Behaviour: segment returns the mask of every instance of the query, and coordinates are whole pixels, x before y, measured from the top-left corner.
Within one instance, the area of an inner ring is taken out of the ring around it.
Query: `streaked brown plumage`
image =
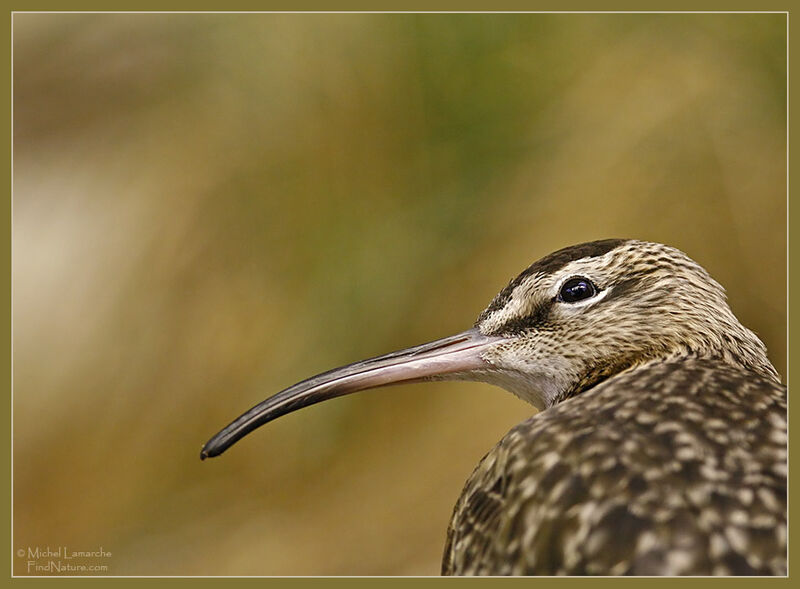
[[[478,464],[457,501],[448,531],[442,570],[443,574],[522,575],[588,574],[593,575],[786,575],[786,394],[760,340],[737,320],[728,307],[723,290],[699,265],[673,247],[632,240],[604,240],[561,249],[530,266],[495,297],[472,329],[452,337],[331,371],[284,390],[246,413],[205,444],[201,457],[215,456],[260,424],[306,405],[354,391],[390,383],[446,378],[484,381],[504,387],[543,410],[510,431]]]
[[[443,564],[443,574],[544,575],[568,574],[713,575],[786,574],[785,491],[786,487],[785,390],[776,383],[714,360],[693,358],[653,363],[619,375],[516,426],[481,462],[470,478],[456,506],[450,526]]]

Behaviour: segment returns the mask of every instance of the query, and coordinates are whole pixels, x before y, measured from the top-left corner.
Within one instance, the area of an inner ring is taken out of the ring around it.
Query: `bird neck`
[[[692,359],[705,359],[719,362],[743,370],[755,373],[773,382],[780,383],[780,376],[768,359],[765,353],[753,353],[753,348],[749,346],[743,347],[727,346],[723,349],[698,351],[688,347],[669,354],[656,357],[641,356],[637,357],[617,358],[611,361],[595,363],[574,386],[565,390],[546,402],[546,407],[552,406],[589,390],[617,375],[648,367],[654,364]]]

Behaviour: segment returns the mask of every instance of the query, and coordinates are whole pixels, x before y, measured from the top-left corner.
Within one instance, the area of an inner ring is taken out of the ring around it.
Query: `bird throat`
[[[635,369],[658,359],[644,355],[620,356],[619,357],[594,363],[573,386],[564,388],[551,398],[547,406],[551,406],[576,396],[598,385],[616,375]]]

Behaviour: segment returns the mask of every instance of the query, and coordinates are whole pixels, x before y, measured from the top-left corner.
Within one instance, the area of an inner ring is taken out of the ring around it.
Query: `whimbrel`
[[[201,458],[218,455],[255,428],[286,413],[323,400],[382,385],[444,379],[476,380],[502,386],[541,411],[512,429],[476,466],[456,504],[447,534],[442,570],[443,574],[518,575],[786,575],[786,392],[758,337],[739,322],[727,304],[723,288],[699,265],[675,248],[644,241],[612,239],[587,243],[559,250],[530,265],[494,298],[471,329],[450,337],[331,370],[294,385],[253,407],[211,439],[203,448]]]

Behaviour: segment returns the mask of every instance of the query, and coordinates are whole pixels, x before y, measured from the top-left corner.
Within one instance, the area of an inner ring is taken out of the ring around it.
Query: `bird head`
[[[678,249],[660,244],[633,240],[611,239],[580,244],[557,251],[532,264],[504,288],[481,314],[474,327],[487,337],[504,338],[482,354],[489,367],[480,374],[482,380],[500,385],[542,409],[591,388],[608,377],[649,361],[684,355],[712,356],[777,379],[762,342],[736,319],[727,303],[724,289],[699,265]]]
[[[724,290],[704,269],[679,250],[660,244],[633,240],[609,239],[563,248],[535,262],[514,279],[493,299],[472,328],[456,335],[331,370],[291,386],[250,409],[209,440],[201,452],[202,458],[218,455],[253,429],[286,413],[331,398],[384,385],[431,380],[473,380],[495,384],[542,409],[580,393],[614,375],[647,362],[682,355],[712,356],[778,380],[761,341],[738,322],[727,304]]]

